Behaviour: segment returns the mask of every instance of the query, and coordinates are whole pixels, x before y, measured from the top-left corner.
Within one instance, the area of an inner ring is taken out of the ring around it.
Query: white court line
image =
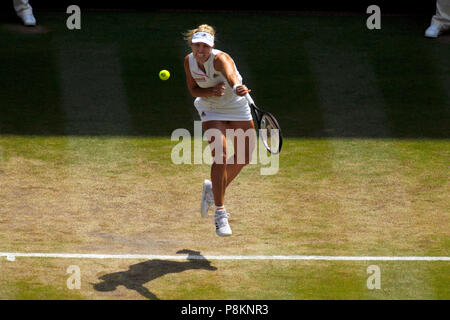
[[[0,252],[0,257],[5,257],[12,262],[18,257],[56,258],[94,259],[155,259],[178,260],[264,260],[306,260],[341,261],[450,261],[450,257],[440,256],[328,256],[306,255],[204,255],[155,255],[133,254],[87,254],[65,253],[30,253],[8,252]]]

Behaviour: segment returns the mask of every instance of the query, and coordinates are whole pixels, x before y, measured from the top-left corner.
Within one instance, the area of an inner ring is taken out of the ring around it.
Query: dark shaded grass
[[[317,89],[318,82],[310,67],[311,52],[305,50],[303,41],[314,41],[325,50],[331,46],[350,58],[355,54],[364,54],[368,59],[377,80],[378,90],[381,94],[391,136],[402,138],[449,138],[449,96],[442,75],[450,72],[449,46],[423,38],[423,31],[430,19],[423,17],[383,16],[382,29],[370,31],[365,26],[365,16],[241,13],[157,13],[83,12],[81,31],[70,31],[65,27],[65,14],[40,12],[40,24],[48,28],[50,32],[43,34],[24,34],[1,28],[0,69],[0,93],[1,100],[0,117],[0,134],[33,135],[63,135],[65,124],[57,62],[59,47],[76,49],[79,43],[114,44],[119,47],[123,83],[126,90],[127,108],[132,121],[133,135],[148,136],[168,136],[176,128],[192,128],[192,121],[199,119],[193,106],[193,99],[186,90],[183,59],[190,51],[183,39],[182,32],[201,23],[207,23],[216,27],[218,32],[216,47],[228,53],[234,58],[246,84],[252,89],[257,104],[274,113],[280,121],[285,137],[327,137]],[[162,82],[157,76],[160,69],[171,70],[171,79]],[[337,83],[352,76],[352,70],[346,70],[332,81]],[[368,90],[355,79],[353,91],[362,92]],[[357,112],[358,102],[346,112]],[[109,135],[119,135],[122,130],[110,130]],[[355,135],[364,138],[368,134],[362,130]]]

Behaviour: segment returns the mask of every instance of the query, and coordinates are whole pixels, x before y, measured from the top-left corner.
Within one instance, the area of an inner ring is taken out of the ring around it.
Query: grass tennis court
[[[0,59],[0,90],[0,252],[17,252],[175,255],[179,252],[196,252],[202,255],[447,256],[450,256],[449,171],[450,35],[432,41],[422,36],[430,19],[418,16],[383,16],[381,30],[367,30],[366,15],[322,13],[285,14],[215,13],[82,12],[82,30],[68,31],[65,12],[38,12],[38,28],[28,30],[6,16],[0,24]],[[18,258],[12,262],[0,256],[0,299],[450,299],[449,261],[252,261],[217,260],[199,261],[31,258]],[[194,120],[199,120],[185,84],[183,58],[189,52],[181,33],[203,22],[217,27],[217,48],[230,53],[257,103],[276,115],[286,136],[276,175],[260,175],[261,164],[248,165],[228,190],[225,200],[234,236],[224,239],[216,236],[212,219],[202,219],[199,212],[202,181],[209,176],[209,165],[173,165],[171,133],[179,127],[193,131]],[[81,271],[81,289],[69,290],[66,285],[68,266],[77,264]],[[366,285],[369,265],[378,265],[381,271],[381,289],[369,290]],[[170,70],[172,76],[167,82],[158,79],[160,69]]]

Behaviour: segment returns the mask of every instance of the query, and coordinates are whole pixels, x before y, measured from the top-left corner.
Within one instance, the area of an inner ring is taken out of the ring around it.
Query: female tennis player
[[[244,96],[251,91],[245,86],[233,60],[228,54],[214,48],[215,29],[205,24],[185,33],[185,39],[193,51],[185,57],[184,64],[187,81],[187,86],[192,96],[196,98],[194,104],[199,114],[212,151],[213,163],[211,169],[211,181],[206,179],[203,184],[201,204],[201,213],[203,217],[207,216],[210,206],[215,203],[215,223],[217,236],[228,236],[232,234],[228,221],[228,216],[224,204],[225,192],[227,187],[236,177],[245,165],[249,164],[251,155],[255,146],[256,134],[249,105]],[[226,135],[228,130],[233,130],[233,144],[235,153],[228,157]],[[207,132],[215,132],[220,134],[213,134],[209,137]]]

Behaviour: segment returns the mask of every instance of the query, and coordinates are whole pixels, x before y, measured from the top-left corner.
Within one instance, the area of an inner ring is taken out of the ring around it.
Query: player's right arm
[[[220,83],[217,85],[213,87],[207,88],[202,88],[198,86],[198,85],[192,76],[189,65],[189,55],[185,56],[184,65],[186,76],[187,86],[190,92],[193,97],[201,97],[220,96],[224,95],[223,91],[225,88],[224,83]]]

